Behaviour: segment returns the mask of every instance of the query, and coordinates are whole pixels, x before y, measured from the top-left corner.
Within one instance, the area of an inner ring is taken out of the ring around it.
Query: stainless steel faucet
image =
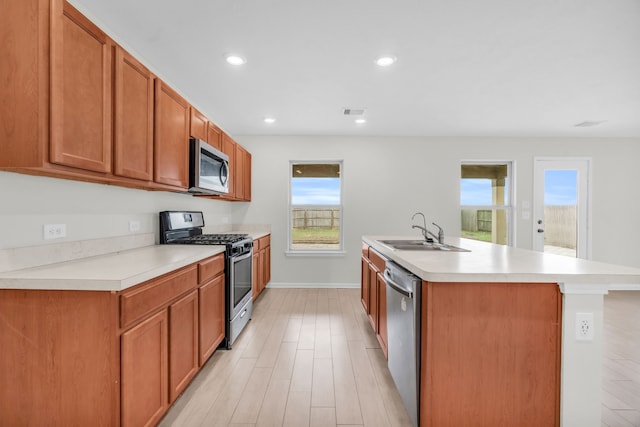
[[[444,232],[442,228],[435,223],[431,223],[438,228],[438,234],[436,235],[426,228],[426,219],[425,215],[421,212],[416,212],[411,218],[412,222],[417,215],[421,215],[423,219],[423,226],[413,224],[411,228],[416,228],[421,230],[424,237],[427,242],[431,239],[427,236],[429,235],[438,241],[439,244],[444,244]]]

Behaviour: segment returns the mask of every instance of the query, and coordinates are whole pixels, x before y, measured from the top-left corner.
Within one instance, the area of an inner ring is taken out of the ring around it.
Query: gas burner
[[[200,234],[202,235],[197,235],[178,239],[170,242],[172,243],[183,244],[218,245],[224,245],[234,243],[246,239],[248,236],[248,234]]]

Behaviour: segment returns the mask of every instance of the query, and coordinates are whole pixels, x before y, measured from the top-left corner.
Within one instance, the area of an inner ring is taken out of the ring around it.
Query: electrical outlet
[[[576,340],[583,341],[590,341],[594,339],[594,317],[593,313],[576,313]]]
[[[129,231],[131,232],[135,232],[140,231],[141,225],[140,221],[134,220],[130,220],[129,223]]]
[[[52,239],[56,239],[66,237],[66,224],[45,224],[43,228],[43,238],[46,240]]]

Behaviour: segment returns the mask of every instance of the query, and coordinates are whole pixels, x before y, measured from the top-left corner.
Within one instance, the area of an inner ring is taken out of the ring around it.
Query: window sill
[[[342,250],[340,251],[285,251],[285,256],[290,257],[342,257],[346,256],[346,251]]]

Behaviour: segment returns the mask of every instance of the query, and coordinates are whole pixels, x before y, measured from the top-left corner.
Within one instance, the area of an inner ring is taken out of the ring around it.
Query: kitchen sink
[[[424,240],[378,240],[378,242],[393,249],[398,250],[435,251],[452,252],[470,252],[470,250],[446,244],[441,244],[434,242],[428,242]]]

